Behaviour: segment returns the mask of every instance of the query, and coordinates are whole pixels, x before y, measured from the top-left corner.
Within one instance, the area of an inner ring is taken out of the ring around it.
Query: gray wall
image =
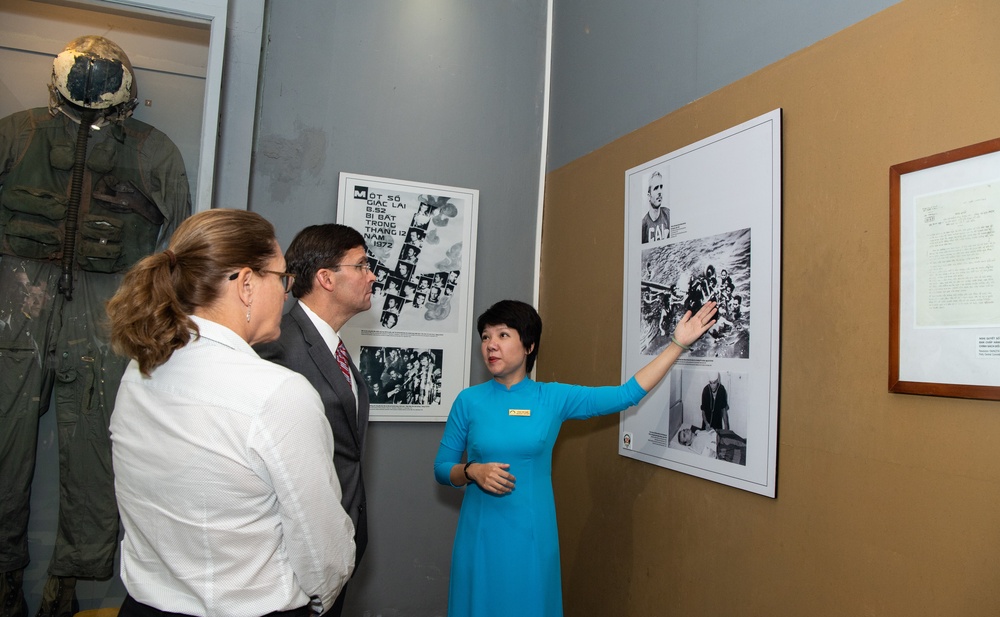
[[[475,305],[476,315],[502,296],[532,300],[541,144],[546,8],[540,1],[397,0],[273,0],[268,4],[256,147],[252,167],[250,207],[276,224],[283,247],[305,225],[335,221],[340,171],[478,189],[480,193]],[[443,427],[440,423],[372,423],[365,470],[369,496],[371,543],[347,597],[348,615],[445,615],[451,544],[462,492],[436,485],[431,468]],[[483,381],[486,375],[476,360],[472,383]],[[470,337],[470,347],[478,359],[479,350]]]
[[[899,0],[683,0],[620,0],[554,0],[551,118],[547,169],[556,169],[699,98],[896,3]]]

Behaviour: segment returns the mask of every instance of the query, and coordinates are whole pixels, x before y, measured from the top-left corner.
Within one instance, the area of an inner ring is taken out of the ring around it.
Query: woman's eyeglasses
[[[274,274],[278,276],[283,287],[285,293],[289,293],[291,290],[295,279],[295,275],[291,273],[267,270],[266,269],[262,269],[257,272]],[[239,274],[239,271],[229,276],[229,280],[236,280]]]

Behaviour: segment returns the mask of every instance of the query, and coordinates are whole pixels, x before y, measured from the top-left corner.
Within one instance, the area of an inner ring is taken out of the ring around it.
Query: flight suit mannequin
[[[118,385],[127,361],[110,352],[103,305],[116,290],[124,272],[139,259],[166,246],[171,232],[191,211],[189,186],[181,154],[164,133],[130,117],[137,101],[133,68],[121,47],[103,37],[87,36],[73,40],[54,60],[49,107],[21,111],[0,120],[0,617],[21,617],[27,610],[22,588],[24,569],[29,561],[27,535],[30,490],[34,469],[39,419],[55,396],[59,444],[60,502],[57,533],[39,616],[73,615],[77,578],[109,579],[119,530],[108,429]]]

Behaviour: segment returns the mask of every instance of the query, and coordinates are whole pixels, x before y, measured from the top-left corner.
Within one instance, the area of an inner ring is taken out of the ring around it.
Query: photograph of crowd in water
[[[687,310],[695,312],[707,301],[717,302],[716,325],[695,343],[688,355],[695,357],[730,358],[749,358],[750,288],[750,228],[642,250],[640,351],[646,355],[655,355],[670,343],[670,333]]]

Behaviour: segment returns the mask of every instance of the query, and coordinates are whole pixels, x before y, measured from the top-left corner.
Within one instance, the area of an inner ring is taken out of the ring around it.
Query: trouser
[[[118,613],[119,617],[191,617],[184,614],[163,611],[137,601],[129,595],[127,595]],[[265,617],[309,617],[314,614],[308,605],[296,609],[281,611],[275,611],[262,616]]]
[[[110,577],[118,533],[118,517],[114,493],[109,424],[117,389],[127,361],[110,352],[104,305],[117,288],[121,275],[75,271],[73,300],[69,301],[57,292],[60,265],[4,255],[0,257],[0,573],[24,568],[29,560],[27,536],[30,489],[34,470],[39,421],[54,395],[59,447],[59,513],[55,545],[48,571],[52,576],[103,579]]]

